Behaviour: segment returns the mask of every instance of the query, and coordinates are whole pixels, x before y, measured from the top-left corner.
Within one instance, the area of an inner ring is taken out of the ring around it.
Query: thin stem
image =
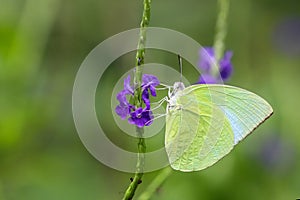
[[[216,59],[218,62],[221,58],[224,52],[224,42],[227,32],[227,19],[229,7],[229,0],[218,0],[219,8],[219,12],[216,25],[216,32],[214,42],[214,47],[216,58]]]
[[[143,174],[143,170],[145,158],[146,147],[144,138],[141,137],[143,134],[144,129],[142,128],[137,128],[137,133],[139,137],[138,146],[138,159],[136,167],[137,168],[134,177],[131,181],[132,181],[128,187],[123,198],[123,200],[131,200],[133,197],[138,186],[141,182],[141,181]]]
[[[143,193],[139,196],[138,200],[148,200],[163,183],[171,174],[173,170],[169,167],[167,167],[161,171],[150,184]]]
[[[151,0],[144,0],[144,4],[142,20],[140,26],[140,32],[137,49],[136,60],[136,64],[134,80],[134,85],[136,89],[134,95],[134,103],[137,108],[142,106],[141,90],[142,76],[142,64],[144,64],[145,47],[146,37],[146,28],[148,27],[150,18],[150,12]],[[143,137],[144,129],[136,127],[136,130],[138,138],[138,155],[135,175],[127,189],[123,198],[123,200],[131,200],[133,197],[137,188],[141,181],[143,175],[145,159],[146,147],[145,140]]]

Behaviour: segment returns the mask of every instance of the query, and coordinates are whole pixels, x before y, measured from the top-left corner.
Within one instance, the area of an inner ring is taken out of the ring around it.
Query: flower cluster
[[[198,83],[201,84],[208,84],[221,83],[224,81],[228,80],[231,75],[233,70],[231,62],[231,58],[233,54],[231,51],[226,51],[222,59],[221,58],[219,62],[216,61],[214,49],[211,47],[205,47],[200,50],[200,59],[198,64],[200,69],[201,69],[202,73],[199,79]],[[219,67],[220,76],[217,77],[212,74],[213,67],[214,63],[217,63]]]
[[[127,99],[127,95],[134,97],[134,89],[130,84],[130,74],[124,81],[124,89],[117,94],[117,98],[120,104],[116,107],[115,111],[123,120],[126,119],[129,115],[128,122],[135,125],[139,127],[148,126],[153,123],[152,122],[153,116],[150,106],[150,93],[152,96],[156,96],[156,92],[155,87],[159,85],[160,83],[157,77],[152,75],[147,74],[143,74],[142,79],[142,83],[141,87],[142,91],[142,99],[145,105],[145,107],[137,107],[131,104]]]

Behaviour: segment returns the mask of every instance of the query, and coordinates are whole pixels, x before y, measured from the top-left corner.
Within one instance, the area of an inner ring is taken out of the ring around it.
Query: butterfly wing
[[[184,171],[197,171],[209,167],[230,152],[235,144],[242,140],[273,113],[272,107],[263,99],[257,95],[253,93],[243,89],[231,86],[223,85],[196,85],[185,88],[176,100],[176,106],[168,111],[166,122],[165,144],[170,163],[173,169]]]

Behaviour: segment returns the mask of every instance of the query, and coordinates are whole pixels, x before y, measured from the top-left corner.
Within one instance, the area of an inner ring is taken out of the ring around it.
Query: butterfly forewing
[[[224,85],[210,84],[212,85],[196,85],[186,88],[185,93],[188,97],[190,93],[196,93],[200,101],[203,98],[201,97],[209,94],[211,98],[211,103],[219,107],[223,112],[229,120],[234,133],[235,143],[236,144],[244,138],[263,122],[272,115],[273,111],[272,107],[264,99],[257,95],[247,90],[232,86]]]

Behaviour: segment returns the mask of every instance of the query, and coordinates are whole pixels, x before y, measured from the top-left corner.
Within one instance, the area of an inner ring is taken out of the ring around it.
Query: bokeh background
[[[142,0],[121,1],[95,0],[0,0],[0,7],[0,158],[0,199],[5,200],[102,199],[121,199],[132,174],[119,172],[103,165],[91,156],[80,141],[73,122],[71,104],[73,81],[81,63],[92,49],[107,38],[122,31],[139,26],[142,10]],[[200,172],[190,173],[174,172],[158,190],[152,199],[211,199],[262,199],[283,200],[300,198],[300,152],[298,143],[300,139],[299,110],[300,95],[299,91],[300,81],[300,18],[299,1],[295,0],[278,1],[264,0],[257,1],[245,0],[232,0],[228,20],[229,25],[225,48],[233,51],[234,74],[229,83],[255,92],[269,101],[274,109],[274,115],[228,155],[214,166]],[[186,34],[205,46],[213,45],[214,29],[217,14],[217,1],[191,0],[182,1],[178,0],[152,1],[151,26],[170,28]],[[115,61],[101,80],[102,87],[97,92],[97,107],[100,123],[104,124],[107,135],[113,141],[124,148],[135,150],[136,139],[123,135],[114,122],[109,109],[112,89],[117,80],[128,70],[134,66],[134,51]],[[146,54],[146,61],[162,63],[178,68],[175,55],[149,50]],[[158,172],[152,172],[144,176],[143,182],[138,189],[137,195],[142,192]],[[148,145],[150,150],[163,145],[163,132],[155,139],[150,139]],[[197,80],[197,76],[186,67],[184,74],[192,82]]]

